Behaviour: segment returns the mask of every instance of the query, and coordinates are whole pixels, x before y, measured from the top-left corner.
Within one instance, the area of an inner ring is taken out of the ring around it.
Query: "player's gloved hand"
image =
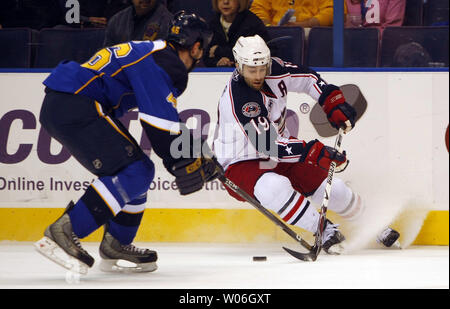
[[[356,111],[351,105],[346,102],[343,94],[339,87],[338,87],[329,83],[319,98],[319,103],[322,107],[327,116],[330,123],[334,128],[338,129],[342,127],[345,133],[349,132],[353,128],[355,124]]]
[[[203,141],[202,146],[202,157],[205,163],[204,164],[205,177],[206,176],[205,182],[207,182],[211,181],[215,179],[219,176],[219,173],[224,173],[222,166],[218,163],[217,159],[214,153],[209,146],[207,142]]]
[[[222,168],[218,162],[215,156],[211,157],[213,158],[203,158],[204,161],[203,168],[205,175],[205,182],[209,182],[215,179],[219,176],[219,172],[220,172]]]
[[[179,191],[181,195],[187,195],[195,192],[202,189],[204,183],[210,181],[214,179],[218,176],[216,168],[216,163],[215,158],[201,158],[192,158],[182,159],[178,162],[174,163],[170,169],[171,174],[175,176],[175,181],[177,185]]]
[[[347,166],[349,162],[346,157],[346,152],[341,153],[337,152],[334,148],[324,145],[316,139],[307,143],[303,151],[302,156],[300,161],[315,165],[317,165],[323,169],[328,170],[332,161],[336,162],[335,172],[339,173],[343,171]]]

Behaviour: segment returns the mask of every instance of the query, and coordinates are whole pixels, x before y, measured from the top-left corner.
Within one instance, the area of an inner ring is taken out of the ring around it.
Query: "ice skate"
[[[100,270],[107,272],[151,272],[157,269],[156,260],[157,262],[157,252],[143,248],[138,248],[131,244],[127,245],[123,245],[109,233],[105,231],[99,250],[100,255],[102,259],[100,265]]]
[[[399,240],[398,240],[400,236],[400,233],[393,229],[389,227],[388,227],[379,234],[377,236],[376,241],[384,246],[388,248],[392,247],[395,248],[401,248]]]
[[[344,235],[338,230],[338,224],[333,224],[328,218],[325,222],[325,225],[322,237],[322,247],[327,254],[339,255],[343,250],[343,248],[341,244],[345,239]]]
[[[78,238],[73,231],[69,215],[65,212],[59,219],[49,226],[47,228],[44,233],[44,237],[35,243],[34,245],[37,251],[54,262],[69,270],[82,274],[87,274],[88,268],[94,264],[94,258],[87,253],[82,247]]]

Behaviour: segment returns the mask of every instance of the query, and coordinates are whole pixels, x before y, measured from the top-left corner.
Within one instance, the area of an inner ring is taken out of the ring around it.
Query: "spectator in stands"
[[[195,14],[200,17],[207,21],[209,21],[215,14],[214,9],[213,11],[211,0],[166,0],[166,6],[171,13],[175,14],[181,10],[183,10],[190,14]]]
[[[165,39],[167,36],[169,28],[169,24],[173,17],[173,14],[169,12],[160,0],[132,0],[132,6],[128,7],[114,15],[108,23],[106,30],[106,34],[104,46],[109,46],[133,40],[148,40]]]
[[[261,20],[253,13],[248,9],[249,5],[249,0],[212,0],[213,10],[217,13],[208,24],[213,31],[213,37],[210,45],[205,51],[203,59],[205,65],[209,67],[234,67],[234,60],[232,50],[233,47],[240,36],[252,36],[258,34],[266,41],[270,39],[266,28]]]
[[[114,15],[118,12],[124,9],[130,5],[130,0],[98,0],[94,1],[90,0],[78,0],[80,4],[80,12],[81,16],[80,18],[83,23],[83,27],[91,27],[102,28],[106,27],[108,20]]]
[[[130,6],[131,2],[130,0],[102,0],[106,2],[105,4],[104,15],[107,19],[108,20],[117,13],[122,10]]]
[[[382,29],[389,26],[402,26],[404,21],[405,15],[406,0],[345,0],[347,5],[348,11],[346,22],[346,27],[378,27]]]
[[[333,22],[333,0],[317,0],[313,1],[307,0],[254,0],[251,6],[250,10],[254,13],[264,22],[266,26],[298,26],[308,28],[319,26],[332,26]],[[346,12],[346,5],[344,5],[344,15]]]

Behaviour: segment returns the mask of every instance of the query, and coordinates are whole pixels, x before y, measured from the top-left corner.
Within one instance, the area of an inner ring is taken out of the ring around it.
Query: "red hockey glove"
[[[329,83],[319,98],[319,103],[322,107],[327,116],[330,123],[334,128],[339,129],[340,127],[344,128],[345,133],[349,132],[354,126],[355,122],[356,112],[352,106],[346,102],[343,94],[339,87],[338,87]]]
[[[346,157],[346,152],[341,153],[337,152],[334,148],[324,145],[316,139],[309,142],[305,145],[302,156],[301,162],[305,162],[311,164],[316,165],[323,169],[328,170],[332,161],[336,162],[335,172],[339,173],[343,171],[347,166],[349,162]]]

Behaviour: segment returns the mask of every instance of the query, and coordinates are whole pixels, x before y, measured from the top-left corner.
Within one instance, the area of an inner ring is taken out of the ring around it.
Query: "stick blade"
[[[305,261],[315,261],[317,258],[316,249],[314,246],[311,251],[307,253],[303,253],[295,251],[291,249],[284,247],[282,247],[284,250],[294,257],[300,260]]]

